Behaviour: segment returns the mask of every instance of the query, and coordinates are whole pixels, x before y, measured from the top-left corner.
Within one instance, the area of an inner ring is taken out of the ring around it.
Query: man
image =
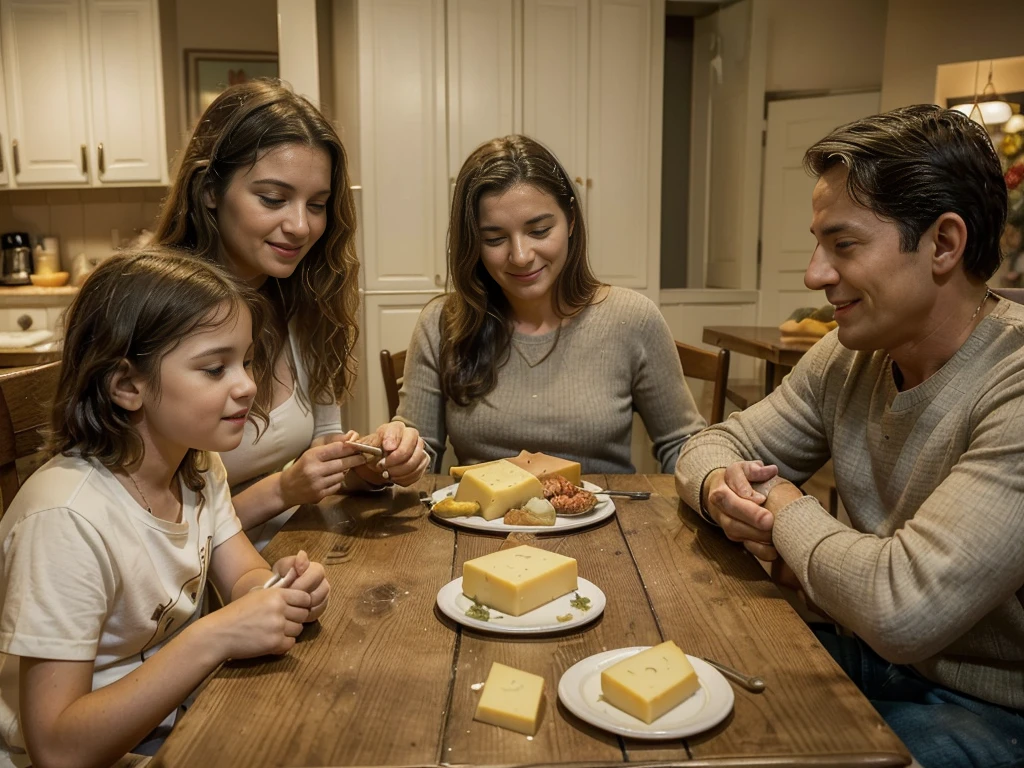
[[[677,464],[676,479],[681,498],[762,559],[782,558],[809,599],[857,637],[819,631],[819,637],[923,766],[1004,766],[1024,763],[1024,307],[990,295],[986,283],[1000,265],[999,240],[1006,214],[1007,195],[998,160],[983,129],[957,112],[915,105],[839,127],[807,151],[804,165],[816,176],[811,229],[817,242],[804,278],[808,288],[825,291],[839,327],[810,350],[777,390],[760,403],[689,440]],[[854,527],[847,527],[796,488],[832,457],[837,487]]]

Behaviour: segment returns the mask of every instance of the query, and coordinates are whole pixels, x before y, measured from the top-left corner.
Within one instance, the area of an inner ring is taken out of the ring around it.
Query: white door
[[[89,180],[87,150],[89,143],[86,115],[85,65],[83,54],[83,28],[79,0],[5,0],[0,6],[5,76],[10,135],[4,138],[10,141],[16,182],[19,186],[37,184],[85,183]]]
[[[443,281],[448,179],[446,155],[444,6],[442,0],[360,0],[358,7],[360,151],[362,178],[362,258],[366,291],[432,290]]]
[[[464,161],[475,148],[483,142],[514,133],[513,56],[513,0],[447,0],[447,15],[448,173],[451,186]]]
[[[652,70],[655,65],[653,23],[656,6],[661,7],[660,25],[663,46],[664,6],[644,0],[596,0],[591,4],[587,166],[587,196],[586,207],[590,260],[598,279],[617,285],[646,289],[652,252],[660,255],[657,232],[660,228],[660,163],[653,169],[652,154],[660,160],[660,147],[650,146]],[[658,221],[652,234],[651,215]],[[656,186],[652,174],[658,176]]]
[[[588,0],[525,0],[523,10],[523,133],[547,146],[558,158],[576,184],[581,198],[581,209],[585,209],[587,166],[586,144],[587,140],[588,22]]]
[[[88,0],[89,55],[91,67],[91,97],[94,146],[90,150],[96,172],[95,176],[101,183],[158,182],[166,178],[165,167],[166,143],[164,139],[162,109],[163,103],[160,58],[160,40],[154,0]]]
[[[815,238],[810,234],[811,196],[816,181],[803,170],[802,161],[805,151],[835,127],[878,112],[880,100],[879,92],[769,102],[765,155],[761,241],[762,256],[761,269],[759,324],[773,326],[780,324],[798,307],[822,306],[827,303],[823,291],[811,292],[804,287],[803,277],[815,244]]]

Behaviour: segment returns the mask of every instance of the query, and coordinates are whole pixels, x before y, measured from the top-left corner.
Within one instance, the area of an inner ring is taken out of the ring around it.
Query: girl
[[[275,81],[254,81],[228,88],[207,108],[189,141],[154,236],[159,244],[187,248],[209,263],[219,263],[263,293],[273,307],[269,326],[272,347],[271,408],[268,426],[258,443],[254,426],[248,427],[238,450],[223,456],[237,513],[248,531],[273,518],[275,530],[288,518],[280,513],[299,503],[312,503],[340,491],[382,488],[388,479],[406,486],[419,479],[429,462],[417,432],[397,422],[381,426],[364,441],[383,446],[388,454],[382,465],[370,464],[345,442],[358,436],[342,432],[337,401],[352,381],[358,263],[354,250],[355,211],[348,178],[345,151],[333,127],[313,105]],[[267,541],[272,530],[250,530],[251,535]],[[284,472],[278,470],[297,456],[298,460]]]
[[[630,459],[632,413],[638,410],[654,442],[654,453],[664,473],[672,473],[683,442],[705,424],[684,381],[671,333],[655,304],[636,292],[600,284],[588,266],[585,222],[566,171],[547,149],[525,136],[511,136],[486,143],[473,152],[462,167],[456,183],[449,228],[448,265],[453,292],[427,306],[420,317],[407,356],[398,419],[419,430],[438,464],[448,437],[461,465],[515,455],[522,449],[547,452],[581,462],[584,473],[629,473],[635,471]]]
[[[151,752],[175,721],[177,707],[223,660],[286,653],[303,627],[325,611],[329,589],[322,567],[302,554],[277,561],[273,572],[287,575],[286,588],[261,589],[273,573],[245,536],[232,509],[224,468],[216,453],[237,447],[248,418],[265,419],[265,404],[258,396],[249,367],[259,373],[270,361],[259,341],[266,308],[257,295],[219,270],[186,256],[157,251],[113,257],[91,274],[69,311],[60,379],[52,412],[50,443],[54,456],[25,482],[0,523],[0,649],[2,653],[0,731],[13,765],[108,765],[145,740],[139,751]],[[228,605],[200,619],[198,610],[208,577]]]

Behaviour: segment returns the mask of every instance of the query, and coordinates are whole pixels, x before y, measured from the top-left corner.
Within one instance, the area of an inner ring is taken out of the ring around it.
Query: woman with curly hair
[[[397,418],[422,434],[438,468],[448,438],[461,465],[516,455],[520,450],[541,451],[579,461],[589,473],[629,473],[635,471],[631,461],[632,412],[640,414],[654,443],[654,453],[663,472],[671,473],[684,441],[705,425],[684,380],[671,332],[657,307],[640,293],[599,283],[588,264],[586,228],[576,194],[565,170],[549,150],[526,136],[509,136],[480,145],[466,160],[456,182],[449,229],[448,264],[453,291],[428,305],[421,314],[409,349]]]
[[[346,154],[336,131],[314,105],[276,81],[258,80],[229,87],[205,110],[189,141],[154,235],[157,244],[189,250],[200,258],[223,265],[236,277],[258,288],[274,309],[269,329],[274,365],[260,386],[272,387],[269,422],[263,435],[250,425],[240,447],[223,455],[236,510],[250,536],[264,542],[285,520],[284,510],[340,492],[381,488],[389,482],[410,485],[424,473],[429,461],[417,432],[396,421],[382,426],[364,440],[384,447],[386,460],[372,464],[347,443],[358,435],[342,431],[338,400],[352,384],[358,263],[354,248],[355,210],[348,177]],[[254,530],[273,518],[276,525],[262,531]]]

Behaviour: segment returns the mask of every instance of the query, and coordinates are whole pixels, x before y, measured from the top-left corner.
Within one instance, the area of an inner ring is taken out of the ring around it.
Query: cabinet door
[[[587,77],[588,55],[588,0],[525,0],[523,11],[523,133],[543,143],[553,151],[576,183],[581,197],[581,206],[585,207],[587,167]]]
[[[166,143],[163,134],[163,105],[158,26],[154,0],[88,0],[88,35],[91,70],[91,92],[93,139],[92,155],[96,170],[95,178],[101,183],[156,182],[166,179],[165,168]]]
[[[360,0],[358,7],[360,149],[363,189],[363,261],[366,290],[431,290],[443,281],[438,266],[444,263],[447,182],[445,110],[445,43],[443,0]]]
[[[588,174],[587,219],[591,262],[598,277],[609,283],[641,289],[647,288],[650,280],[657,288],[660,241],[660,109],[658,125],[652,126],[652,76],[656,67],[664,67],[654,49],[657,4],[661,9],[660,29],[663,36],[664,5],[648,0],[595,0],[591,3],[588,138],[587,142]],[[659,137],[659,146],[652,145],[651,133]]]
[[[6,98],[3,85],[2,64],[2,54],[0,54],[0,187],[10,187],[12,175],[10,171],[10,157],[8,151],[9,134]]]
[[[448,132],[449,138],[448,157],[449,183],[453,183],[464,161],[473,150],[483,142],[513,133],[513,0],[447,0],[447,20]]]
[[[79,0],[4,0],[0,7],[5,77],[7,91],[10,135],[3,137],[11,141],[15,175],[17,185],[83,183],[88,181],[86,150],[89,143],[86,116],[85,69],[83,55],[83,29]]]

